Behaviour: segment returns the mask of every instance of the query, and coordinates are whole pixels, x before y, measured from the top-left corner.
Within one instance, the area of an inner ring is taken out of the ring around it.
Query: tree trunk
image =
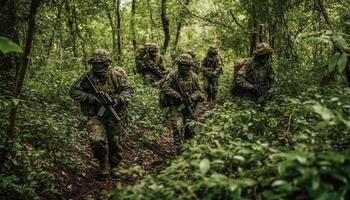
[[[181,34],[182,24],[184,16],[179,16],[179,21],[177,25],[176,33],[175,38],[173,49],[175,51],[176,51],[178,43],[179,43],[180,38]],[[186,0],[185,5],[183,6],[188,6],[190,2],[190,0]],[[181,14],[185,13],[186,9],[181,9],[184,11],[180,12]]]
[[[256,47],[256,45],[258,37],[258,32],[257,34],[258,28],[258,23],[256,17],[256,13],[255,2],[253,1],[251,2],[250,13],[250,20],[249,18],[250,24],[251,33],[250,40],[250,55],[252,55],[254,50]]]
[[[132,44],[134,53],[136,52],[137,48],[137,41],[136,32],[135,23],[136,7],[136,2],[137,4],[136,0],[132,0],[131,15],[131,26],[132,40]]]
[[[23,58],[23,61],[19,71],[19,75],[16,82],[16,87],[14,93],[14,99],[19,99],[21,95],[23,85],[27,67],[28,67],[30,60],[35,31],[35,19],[37,12],[39,5],[40,7],[41,0],[32,0],[31,3],[28,23],[27,36],[25,43]],[[9,123],[7,131],[7,135],[10,140],[14,140],[15,138],[15,133],[16,117],[18,108],[18,104],[12,108],[10,112]]]
[[[117,21],[116,25],[117,37],[117,60],[120,65],[121,62],[122,55],[121,44],[121,22],[120,5],[121,1],[119,0],[117,0],[116,3],[116,17]]]
[[[164,41],[163,45],[162,54],[166,54],[168,46],[169,46],[170,39],[170,35],[169,20],[167,14],[167,0],[162,0],[161,3],[161,18],[163,27],[164,37]]]

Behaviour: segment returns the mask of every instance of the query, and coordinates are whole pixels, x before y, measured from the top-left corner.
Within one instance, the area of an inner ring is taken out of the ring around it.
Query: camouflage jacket
[[[216,78],[220,76],[220,75],[223,71],[223,65],[222,60],[219,55],[214,57],[207,56],[203,59],[202,64],[202,69],[201,69],[203,73],[204,77],[211,78]]]
[[[256,86],[258,85],[266,91],[270,90],[274,82],[274,73],[271,66],[263,67],[258,67],[254,66],[256,65],[252,58],[245,58],[247,59],[243,59],[236,63],[235,69],[235,73],[233,79],[233,84],[231,89],[236,93],[244,92],[245,91],[256,92]]]
[[[199,74],[201,71],[201,61],[199,59],[195,58],[192,60],[194,60],[193,63],[194,61],[194,66],[192,66],[191,70],[198,75],[199,75]]]
[[[180,76],[177,70],[173,70],[175,71],[170,72],[164,79],[160,89],[161,89],[161,92],[165,93],[167,98],[170,103],[170,105],[176,106],[180,106],[182,104],[181,100],[174,98],[178,95],[180,95],[180,91],[175,81],[175,79],[177,79],[183,91],[190,95],[193,101],[194,99],[195,103],[195,104],[203,100],[204,98],[201,86],[200,85],[198,77],[194,72],[190,71],[190,75],[188,77],[184,77]]]
[[[127,106],[133,95],[133,88],[127,80],[125,76],[115,69],[108,69],[106,77],[104,81],[98,78],[90,71],[87,72],[87,74],[98,90],[110,95],[113,101],[117,102],[115,109],[119,115],[123,118],[127,115]],[[90,116],[94,116],[98,115],[101,108],[101,105],[95,102],[93,103],[91,102],[92,94],[88,92],[88,89],[84,87],[81,83],[86,75],[84,73],[72,86],[69,95],[75,100],[79,102],[81,106],[81,110],[85,115]],[[110,114],[106,112],[101,116],[106,117],[110,116]]]
[[[165,63],[163,56],[159,55],[158,54],[155,58],[151,58],[148,53],[146,54],[140,58],[137,58],[136,61],[137,68],[139,69],[140,73],[144,74],[145,73],[155,73],[153,68],[160,70],[162,72],[166,72]]]

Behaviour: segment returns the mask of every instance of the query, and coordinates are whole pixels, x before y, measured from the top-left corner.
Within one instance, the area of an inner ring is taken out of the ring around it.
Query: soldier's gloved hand
[[[117,107],[116,106],[121,104],[122,102],[122,100],[120,96],[116,96],[118,97],[113,98],[113,107]]]
[[[92,94],[88,94],[87,99],[88,102],[92,104],[99,104],[100,103],[98,99],[93,95]]]
[[[182,98],[180,94],[179,93],[175,93],[174,92],[173,97],[177,99],[182,100]]]

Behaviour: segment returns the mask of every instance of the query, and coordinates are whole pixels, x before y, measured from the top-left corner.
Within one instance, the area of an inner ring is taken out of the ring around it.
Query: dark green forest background
[[[349,60],[350,22],[350,0],[225,0],[21,0],[1,0],[0,13],[0,115],[0,199],[108,199],[241,199],[350,199],[350,135],[350,64]],[[144,86],[140,77],[134,73],[134,58],[136,50],[147,42],[154,42],[158,44],[169,68],[173,68],[172,61],[177,55],[193,49],[199,58],[204,58],[208,46],[217,46],[225,63],[224,74],[220,81],[220,91],[217,104],[203,115],[197,125],[197,136],[183,146],[184,152],[181,156],[164,159],[160,170],[152,170],[139,163],[124,166],[120,177],[134,177],[132,181],[120,179],[103,191],[104,187],[93,192],[77,193],[76,175],[87,172],[87,136],[84,130],[84,118],[79,112],[78,105],[67,95],[72,82],[89,67],[85,62],[95,48],[109,49],[113,57],[113,66],[122,66],[127,72],[129,80],[135,88],[135,96],[130,106],[130,122],[133,132],[123,140],[129,141],[129,148],[144,156],[153,156],[149,146],[160,148],[163,142],[162,137],[168,131],[162,111],[158,105],[158,88]],[[263,109],[253,102],[231,97],[229,89],[235,59],[248,57],[259,42],[267,42],[274,48],[273,65],[276,74],[278,91],[275,98],[266,104]],[[138,150],[132,149],[133,141],[148,143]],[[7,39],[21,46],[20,50]]]

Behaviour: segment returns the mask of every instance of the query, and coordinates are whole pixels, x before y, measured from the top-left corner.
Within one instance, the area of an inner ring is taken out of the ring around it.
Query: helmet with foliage
[[[93,52],[92,56],[88,59],[88,63],[90,64],[95,63],[104,63],[108,65],[112,62],[112,60],[110,56],[110,54],[107,50],[103,49],[95,49]]]
[[[273,50],[269,44],[265,43],[261,43],[259,44],[258,44],[256,48],[253,52],[254,57],[255,56],[268,55],[273,53]]]
[[[218,49],[216,47],[210,46],[208,50],[208,54],[211,55],[217,55],[218,53]]]
[[[153,43],[146,43],[145,46],[146,49],[147,47],[148,51],[148,52],[153,53],[157,53],[159,50],[159,46],[157,44]]]
[[[191,55],[187,54],[183,54],[181,55],[175,60],[176,64],[181,65],[192,66],[194,65],[193,61],[193,57],[192,59]]]
[[[193,58],[197,57],[196,56],[196,53],[192,50],[188,51],[187,54],[188,54]]]

